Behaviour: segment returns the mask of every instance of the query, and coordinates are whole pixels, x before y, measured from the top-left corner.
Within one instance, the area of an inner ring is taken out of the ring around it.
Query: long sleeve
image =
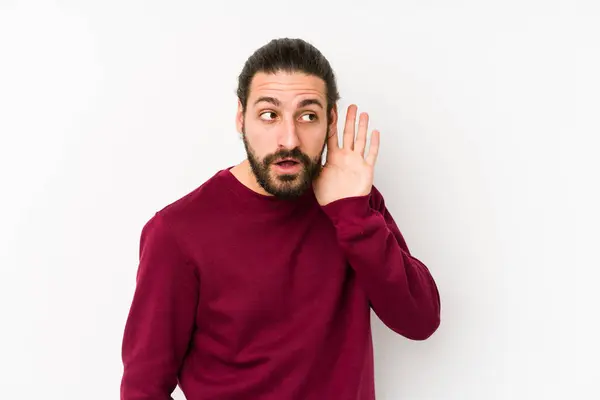
[[[384,199],[374,186],[370,195],[341,199],[324,206],[323,209],[335,226],[339,243],[357,277],[363,286],[373,310],[385,325],[397,333],[414,340],[425,340],[436,331],[440,323],[440,298],[437,286],[427,267],[420,261],[411,255],[404,239],[395,222],[385,206]]]
[[[187,260],[160,214],[156,214],[143,228],[140,241],[140,260],[137,273],[136,286],[124,333],[122,348],[122,357],[124,368],[121,384],[121,400],[169,400],[178,382],[178,373],[190,342],[195,322],[196,309],[198,300],[199,280],[193,264]]]

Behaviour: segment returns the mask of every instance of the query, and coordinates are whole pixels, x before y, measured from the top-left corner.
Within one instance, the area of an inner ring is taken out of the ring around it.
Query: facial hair
[[[329,133],[329,128],[328,126],[326,138],[318,155],[312,159],[298,148],[295,148],[291,150],[281,149],[260,159],[253,150],[246,137],[244,125],[242,125],[242,136],[249,163],[252,171],[259,185],[267,192],[278,198],[289,200],[295,199],[301,196],[311,187],[314,180],[317,179],[322,169],[321,161]],[[274,162],[284,158],[291,158],[298,162],[302,165],[302,169],[298,173],[290,174],[283,174],[274,176],[271,172],[271,167]]]

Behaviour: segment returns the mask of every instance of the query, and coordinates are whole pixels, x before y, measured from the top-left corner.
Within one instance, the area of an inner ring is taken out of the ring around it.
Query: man
[[[121,387],[121,400],[167,400],[178,383],[188,400],[286,400],[375,399],[370,313],[371,307],[386,326],[407,338],[423,341],[435,332],[440,322],[440,301],[437,286],[425,265],[412,256],[379,191],[372,185],[380,134],[374,130],[367,150],[368,114],[361,113],[356,133],[357,106],[348,107],[341,147],[336,127],[338,93],[334,74],[326,58],[315,48],[303,40],[276,39],[259,49],[248,59],[239,78],[237,125],[247,152],[247,160],[218,172],[197,189],[155,214],[142,230],[137,284],[124,334],[123,349],[124,372]],[[328,151],[324,167],[321,162],[325,147]]]

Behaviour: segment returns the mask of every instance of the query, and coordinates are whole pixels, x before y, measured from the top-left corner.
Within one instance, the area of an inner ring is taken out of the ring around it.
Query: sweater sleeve
[[[178,373],[189,345],[194,327],[199,288],[199,280],[194,267],[185,257],[162,217],[158,212],[143,228],[140,241],[140,256],[135,289],[125,328],[122,346],[122,357],[124,368],[121,384],[121,400],[169,400],[178,383]]]
[[[412,256],[400,231],[385,205],[383,197],[374,186],[369,195],[340,199],[324,206],[323,210],[331,219],[336,229],[339,244],[365,290],[372,309],[386,326],[397,333],[413,340],[425,340],[436,331],[440,323],[440,298],[437,286],[427,267],[420,261]]]

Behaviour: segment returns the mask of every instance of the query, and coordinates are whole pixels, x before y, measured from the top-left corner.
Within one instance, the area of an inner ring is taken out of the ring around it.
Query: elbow
[[[418,314],[421,318],[416,318],[418,328],[412,336],[412,340],[422,341],[431,337],[439,328],[441,321],[440,311],[441,307],[438,295],[429,307],[425,309],[421,308],[419,309]]]
[[[428,305],[421,304],[421,306],[416,306],[413,311],[415,316],[415,329],[408,338],[412,340],[421,341],[429,339],[438,329],[441,323],[441,302],[439,293],[436,286],[435,290],[435,294],[430,300]]]
[[[424,319],[417,324],[415,324],[415,329],[412,329],[404,335],[409,339],[416,341],[423,341],[429,339],[438,329],[441,323],[441,319],[439,313],[437,313],[432,316],[428,318]]]
[[[414,307],[409,314],[404,314],[394,323],[387,324],[392,330],[408,339],[416,341],[423,341],[429,339],[438,329],[441,323],[440,310],[439,302],[432,307],[428,307],[425,309],[422,307]]]

